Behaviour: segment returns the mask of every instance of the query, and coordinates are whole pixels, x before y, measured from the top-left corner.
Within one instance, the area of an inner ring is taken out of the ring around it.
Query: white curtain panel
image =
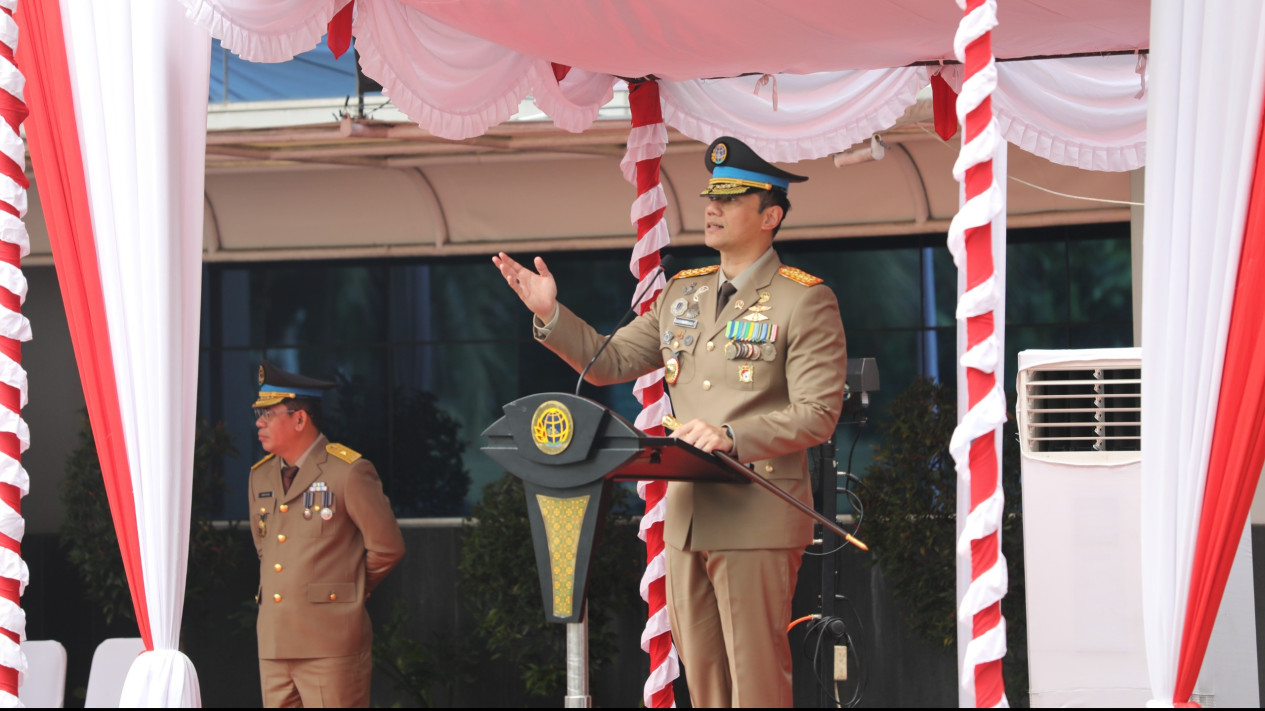
[[[1259,125],[1265,60],[1265,13],[1260,3],[1230,3],[1200,0],[1154,0],[1152,11],[1143,273],[1142,335],[1145,360],[1143,387],[1142,575],[1147,657],[1154,704],[1171,705],[1218,394]]]
[[[209,76],[210,37],[187,21],[182,7],[168,0],[61,0],[69,60],[121,414],[134,493],[146,599],[154,649],[136,658],[125,682],[122,707],[200,706],[197,676],[190,660],[177,650],[185,587],[189,535],[198,351],[206,110]]]

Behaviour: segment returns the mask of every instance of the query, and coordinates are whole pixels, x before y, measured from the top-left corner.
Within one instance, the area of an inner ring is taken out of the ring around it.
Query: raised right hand
[[[556,281],[541,257],[537,256],[534,260],[536,271],[526,268],[511,258],[506,253],[502,252],[492,257],[492,262],[499,270],[506,281],[527,307],[543,322],[548,323],[553,317],[557,309],[557,290]]]

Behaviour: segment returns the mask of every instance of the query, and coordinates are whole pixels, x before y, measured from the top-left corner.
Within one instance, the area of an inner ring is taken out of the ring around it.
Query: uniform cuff
[[[533,335],[538,340],[543,340],[548,337],[551,331],[557,324],[560,312],[560,307],[556,305],[552,316],[548,323],[544,323],[538,316],[533,315]]]

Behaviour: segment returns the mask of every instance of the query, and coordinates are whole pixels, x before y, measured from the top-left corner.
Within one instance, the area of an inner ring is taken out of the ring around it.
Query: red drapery
[[[68,317],[70,333],[115,527],[141,635],[147,650],[153,649],[143,582],[134,498],[123,433],[86,184],[59,2],[22,2],[17,17],[25,37],[18,47],[18,63],[27,78],[25,92],[31,115],[26,125],[30,152],[43,206],[59,284]]]
[[[638,127],[663,123],[658,83],[651,80],[629,84],[629,100],[633,126]],[[673,641],[670,634],[655,634],[647,641],[652,680],[666,675],[653,673],[671,663],[670,658]],[[647,195],[660,185],[660,156],[636,161],[636,183],[638,196]],[[660,575],[649,582],[647,595],[648,615],[652,620],[666,608],[665,576]],[[649,567],[656,558],[664,555],[663,522],[658,520],[645,532],[646,558]],[[651,481],[644,484],[643,494],[647,514],[666,497],[667,485],[666,481]],[[637,240],[643,240],[663,218],[667,205],[637,218]],[[676,706],[670,677],[663,686],[651,692],[651,708],[670,708]],[[659,268],[661,262],[660,253],[656,250],[641,258],[638,263],[638,279],[645,279]],[[643,407],[649,407],[666,396],[661,385],[641,393]],[[642,303],[637,305],[639,314],[648,312],[659,291],[644,296]],[[661,423],[645,430],[648,434],[662,436],[665,432]]]
[[[1265,129],[1262,119],[1228,334],[1219,396],[1182,637],[1173,703],[1184,703],[1191,699],[1265,458],[1265,361],[1258,356],[1265,345],[1265,280],[1260,279],[1265,261]]]

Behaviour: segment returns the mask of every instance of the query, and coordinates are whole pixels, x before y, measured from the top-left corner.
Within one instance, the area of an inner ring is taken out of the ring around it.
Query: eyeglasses
[[[283,414],[295,414],[297,410],[274,410],[263,408],[255,408],[253,411],[257,420],[263,418],[266,422],[270,422],[274,417]]]

